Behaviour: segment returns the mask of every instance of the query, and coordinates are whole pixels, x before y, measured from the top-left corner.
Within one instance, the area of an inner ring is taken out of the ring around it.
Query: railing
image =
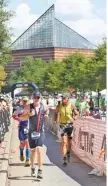
[[[10,115],[10,111],[8,107],[3,107],[5,108],[0,108],[0,146],[1,144],[4,140],[4,137],[6,133],[7,133],[9,129],[10,121],[11,116]]]

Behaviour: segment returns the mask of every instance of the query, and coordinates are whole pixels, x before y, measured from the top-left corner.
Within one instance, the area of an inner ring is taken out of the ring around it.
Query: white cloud
[[[21,3],[16,9],[16,15],[12,20],[10,24],[13,29],[13,31],[14,35],[15,35],[12,39],[17,37],[29,27],[29,26],[40,16],[36,14],[32,14],[30,7],[25,3]]]
[[[93,9],[94,8],[92,2],[91,4],[91,0],[55,0],[56,7],[56,11],[57,13],[61,13],[61,15],[59,15],[59,19],[60,19],[63,17],[61,16],[66,17],[63,22],[67,25],[69,26],[80,34],[85,37],[89,40],[96,44],[105,36],[106,36],[106,24],[102,17],[98,17],[98,16],[100,12],[101,11],[101,12],[100,16],[103,13],[104,16],[104,11],[101,10],[99,10],[94,11],[98,13],[97,16],[94,14]],[[12,20],[10,25],[13,29],[14,37],[13,35],[12,40],[14,40],[28,28],[39,16],[40,15],[34,14],[33,14],[31,9],[30,8],[27,3],[20,3],[18,7],[16,9],[16,15]],[[49,3],[53,2],[51,1],[53,0],[49,0]],[[70,16],[65,16],[68,15]]]
[[[83,36],[87,38],[91,41],[96,44],[102,40],[102,38],[106,36],[106,24],[104,20],[103,18],[102,20],[102,16],[98,17],[98,15],[94,14],[93,8],[94,9],[92,2],[90,1],[92,0],[56,0],[56,8],[57,12],[65,15],[70,15],[70,16],[67,20],[65,19],[64,23]],[[101,9],[101,14],[99,15],[102,15],[103,11]],[[97,11],[99,12],[99,10],[96,10],[95,12],[97,13]]]
[[[95,43],[99,42],[97,41],[100,37],[100,39],[104,37],[106,34],[106,26],[105,22],[101,19],[97,18],[94,18],[90,19],[82,19],[75,21],[65,21],[65,24],[72,28],[72,29],[76,31],[83,36],[84,36],[91,39],[92,40],[93,38],[94,42]]]
[[[107,14],[107,8],[99,8],[101,9],[97,9],[96,12],[99,17],[105,20],[106,20]]]
[[[93,6],[91,2],[89,1],[91,0],[56,0],[56,11],[60,13],[67,14],[68,14],[84,17],[91,17],[92,10]]]

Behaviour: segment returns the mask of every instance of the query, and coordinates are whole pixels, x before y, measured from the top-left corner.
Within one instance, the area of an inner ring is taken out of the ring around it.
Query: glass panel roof
[[[90,49],[95,49],[96,47],[86,39],[70,28],[57,19],[55,17],[55,9],[53,4],[45,13],[30,26],[27,30],[12,43],[11,48],[13,50],[32,49],[40,48],[57,47],[65,48]]]

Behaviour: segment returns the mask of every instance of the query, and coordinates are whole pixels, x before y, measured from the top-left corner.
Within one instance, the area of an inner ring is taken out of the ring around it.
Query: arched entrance
[[[25,82],[21,83],[17,83],[13,84],[11,88],[12,98],[14,98],[14,90],[17,88],[23,88],[32,87],[34,92],[34,90],[38,90],[38,88],[36,84],[34,83],[28,82]]]
[[[14,90],[17,88],[23,88],[32,87],[34,92],[34,90],[38,90],[38,88],[36,84],[31,82],[23,82],[19,83],[16,83],[11,86],[12,87],[8,86],[7,86],[2,89],[2,93],[10,93],[11,91],[11,95],[13,99],[14,97]]]

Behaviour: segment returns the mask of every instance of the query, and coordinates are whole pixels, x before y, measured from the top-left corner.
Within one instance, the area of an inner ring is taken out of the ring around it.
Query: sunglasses
[[[40,97],[38,96],[34,96],[33,99],[40,99]]]
[[[62,99],[66,99],[68,97],[62,97]]]

